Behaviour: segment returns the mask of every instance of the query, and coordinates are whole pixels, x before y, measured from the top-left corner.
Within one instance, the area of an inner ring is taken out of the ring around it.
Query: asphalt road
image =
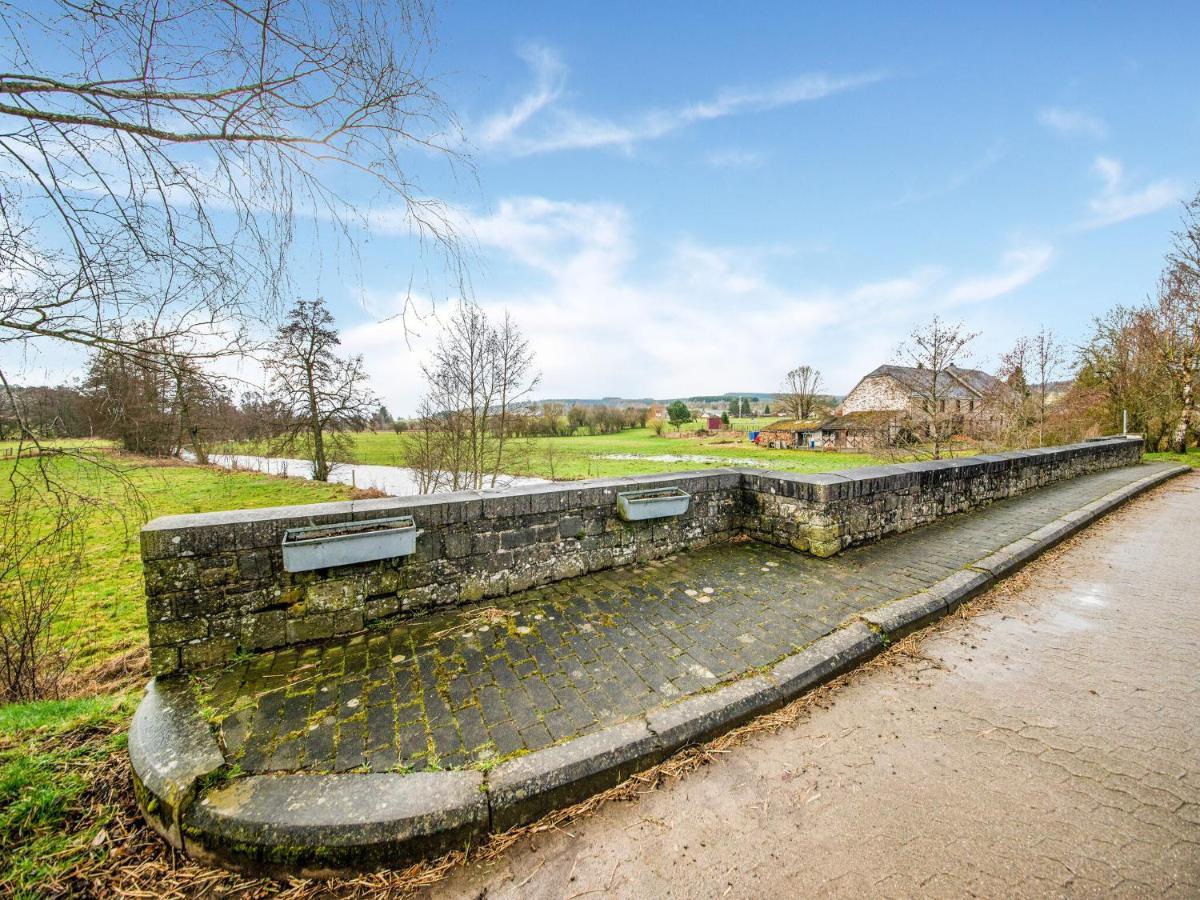
[[[864,669],[794,725],[750,739],[716,761],[633,802],[611,804],[563,829],[524,839],[495,861],[462,869],[433,889],[433,896],[539,897],[1054,896],[1200,896],[1200,474],[1175,480],[1113,514],[982,598],[969,616],[946,620],[915,643]]]

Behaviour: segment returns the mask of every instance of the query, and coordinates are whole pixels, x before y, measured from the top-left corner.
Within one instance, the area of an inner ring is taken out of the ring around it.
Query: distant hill
[[[605,405],[622,407],[631,406],[646,406],[657,403],[665,405],[678,399],[692,405],[727,402],[732,399],[748,398],[754,401],[765,402],[775,402],[776,394],[772,392],[729,392],[717,395],[698,395],[655,398],[646,397],[640,398],[609,397],[597,398],[541,398],[531,402],[535,407],[544,403],[557,403],[568,407],[573,405],[588,406],[596,406]]]

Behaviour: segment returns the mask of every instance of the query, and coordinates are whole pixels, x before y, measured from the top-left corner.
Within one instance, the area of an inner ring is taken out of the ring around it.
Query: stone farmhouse
[[[937,381],[937,410],[928,409],[933,392],[932,370],[894,365],[882,365],[862,378],[837,408],[833,417],[817,420],[776,422],[762,430],[757,438],[760,445],[783,448],[864,450],[899,443],[908,435],[919,435],[933,416],[950,420],[955,431],[969,433],[993,431],[1002,423],[1003,415],[998,399],[1005,386],[1002,381],[983,371],[950,366],[940,372]]]

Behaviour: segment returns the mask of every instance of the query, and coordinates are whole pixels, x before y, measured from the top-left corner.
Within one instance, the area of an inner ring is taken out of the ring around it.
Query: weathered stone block
[[[468,533],[460,531],[446,532],[443,536],[443,545],[446,556],[455,559],[467,556],[471,553],[472,541],[472,536]]]
[[[563,517],[558,524],[558,533],[561,538],[566,539],[576,538],[584,532],[584,523],[582,517],[575,515]]]
[[[223,664],[233,658],[237,649],[237,640],[232,637],[221,636],[208,638],[203,640],[185,644],[181,648],[181,664],[183,669],[201,669]]]
[[[301,618],[293,618],[288,620],[286,626],[287,643],[300,643],[313,640],[325,639],[334,636],[334,623],[331,615],[312,615]]]
[[[178,644],[207,637],[209,633],[209,621],[205,618],[152,622],[148,623],[149,642],[152,646]]]
[[[237,558],[237,570],[240,578],[249,580],[270,578],[272,571],[271,552],[263,549],[240,554]]]
[[[179,647],[174,646],[150,646],[150,664],[151,672],[154,676],[171,674],[179,670],[181,663]]]
[[[286,613],[280,610],[257,613],[247,616],[241,621],[239,630],[241,647],[247,650],[260,650],[283,646],[288,642]]]
[[[366,599],[363,589],[364,579],[349,577],[317,583],[308,587],[305,592],[304,606],[307,613],[326,613],[350,608]]]

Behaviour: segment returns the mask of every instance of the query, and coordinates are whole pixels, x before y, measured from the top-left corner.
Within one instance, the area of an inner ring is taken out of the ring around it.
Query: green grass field
[[[139,692],[133,690],[120,695],[0,706],[0,895],[31,898],[49,895],[63,874],[82,861],[101,860],[112,848],[103,839],[122,807],[113,790],[125,793],[128,776],[125,732]]]
[[[107,854],[120,843],[118,835],[107,836],[120,818],[124,828],[137,821],[129,806],[125,730],[140,693],[137,685],[106,695],[0,706],[0,896],[33,897],[74,892],[62,879],[78,865],[102,865]],[[125,492],[118,477],[73,459],[54,461],[52,473],[63,485],[103,500],[86,524],[83,560],[59,625],[74,652],[73,667],[77,674],[146,645],[146,626],[138,531],[145,519],[167,514],[316,502],[349,498],[350,487],[179,464],[171,465],[113,457],[137,495]],[[0,452],[0,490],[6,490],[14,464],[31,471],[37,460],[4,461]],[[145,677],[134,673],[134,683]]]
[[[103,501],[87,520],[83,558],[60,626],[71,642],[75,668],[81,669],[139,645],[145,641],[144,601],[138,532],[144,521],[160,515],[317,502],[348,498],[349,487],[180,464],[170,465],[116,458],[138,499],[127,494],[117,477],[81,461],[66,459],[55,463],[53,473],[65,486]],[[5,490],[13,462],[0,462],[0,490]],[[17,464],[31,471],[36,462],[25,458]]]
[[[729,465],[767,464],[768,468],[799,472],[820,472],[882,463],[882,459],[871,454],[762,449],[749,442],[745,434],[721,433],[697,438],[697,423],[688,423],[679,433],[667,428],[660,437],[650,428],[639,428],[608,435],[589,435],[584,433],[567,437],[537,437],[511,440],[506,450],[503,470],[510,474],[569,480],[692,470]],[[352,462],[379,465],[404,465],[406,433],[367,432],[350,435],[353,441]],[[262,448],[240,444],[233,449],[242,453],[262,453]],[[759,426],[760,420],[735,420],[735,425]],[[674,461],[655,457],[685,457]]]
[[[1185,453],[1181,454],[1172,452],[1153,452],[1144,454],[1144,458],[1148,461],[1167,461],[1181,463],[1188,465],[1194,468],[1200,468],[1200,447],[1190,449]]]

